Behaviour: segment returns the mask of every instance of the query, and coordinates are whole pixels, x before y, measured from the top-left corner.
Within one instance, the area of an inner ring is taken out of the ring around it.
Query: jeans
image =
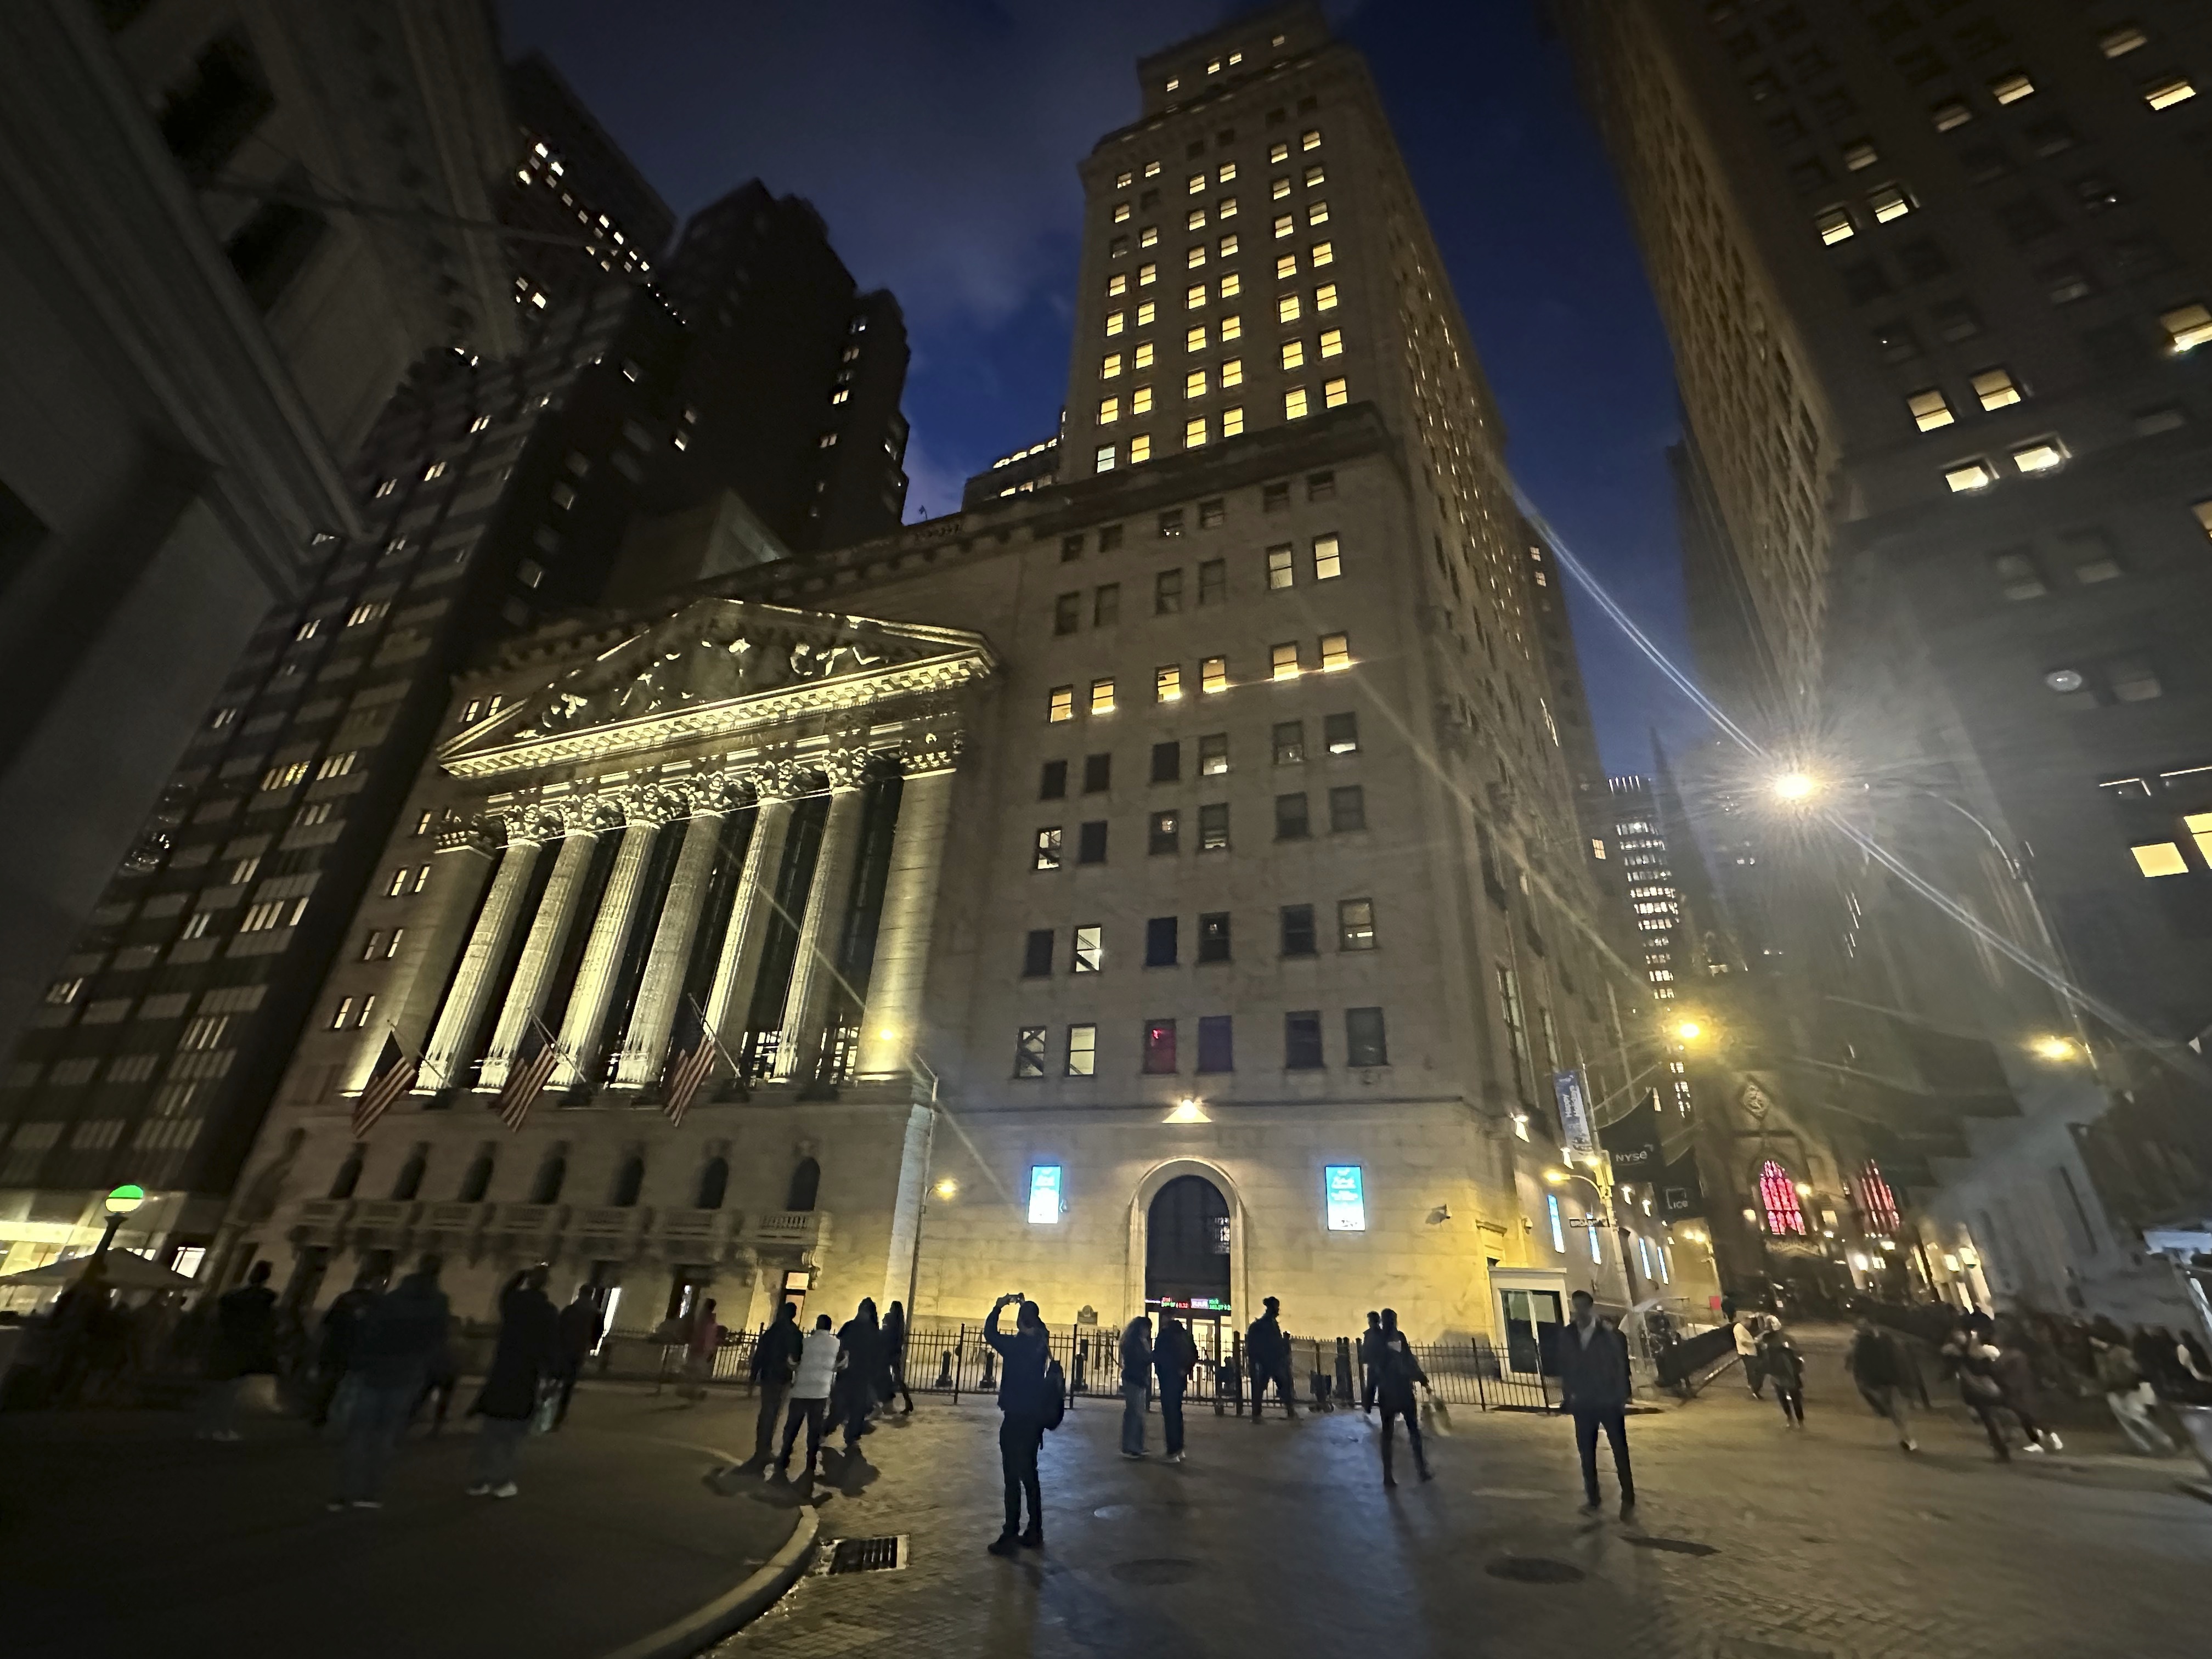
[[[1182,1387],[1163,1384],[1158,1397],[1163,1424],[1166,1453],[1171,1456],[1182,1453],[1184,1447],[1184,1429],[1182,1411],[1184,1390]]]
[[[1626,1435],[1625,1410],[1621,1406],[1593,1407],[1574,1407],[1572,1412],[1587,1501],[1594,1507],[1599,1500],[1595,1444],[1601,1426],[1611,1447],[1616,1475],[1624,1504],[1634,1499],[1633,1480]]]
[[[1425,1475],[1426,1468],[1417,1409],[1411,1406],[1397,1406],[1386,1403],[1382,1407],[1381,1419],[1381,1450],[1385,1480],[1392,1480],[1394,1419],[1402,1416],[1417,1470]]]
[[[793,1447],[802,1423],[805,1426],[807,1440],[805,1472],[810,1478],[816,1473],[828,1418],[829,1401],[823,1397],[794,1398],[790,1401],[777,1468],[781,1471],[787,1471]]]
[[[495,1486],[513,1483],[520,1445],[530,1430],[530,1419],[483,1418],[471,1461],[471,1484],[487,1484]]]
[[[1252,1376],[1252,1391],[1253,1422],[1261,1421],[1267,1388],[1270,1382],[1273,1382],[1286,1419],[1296,1417],[1295,1389],[1288,1360],[1283,1360],[1261,1367],[1255,1367]]]
[[[1142,1455],[1145,1450],[1146,1421],[1150,1390],[1146,1383],[1124,1381],[1121,1390],[1125,1404],[1121,1425],[1121,1450],[1126,1454]]]
[[[1775,1379],[1776,1395],[1786,1423],[1794,1422],[1802,1425],[1804,1419],[1802,1385],[1791,1385],[1778,1375]]]
[[[756,1439],[751,1462],[763,1468],[773,1456],[776,1430],[781,1423],[792,1384],[763,1380],[759,1386],[760,1401],[756,1426]]]
[[[395,1384],[373,1387],[356,1380],[342,1449],[339,1498],[343,1500],[374,1498],[380,1486],[384,1473],[416,1400],[420,1383],[411,1380]]]
[[[1011,1413],[1003,1418],[1000,1435],[1005,1498],[1005,1533],[1010,1536],[1019,1533],[1023,1494],[1026,1492],[1031,1529],[1042,1534],[1042,1503],[1038,1458],[1045,1427],[1040,1419]]]

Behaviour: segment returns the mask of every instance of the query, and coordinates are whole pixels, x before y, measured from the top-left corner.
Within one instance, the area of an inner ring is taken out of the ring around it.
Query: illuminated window
[[[1233,161],[1221,163],[1217,171],[1217,182],[1224,185],[1234,181],[1237,176],[1237,164]]]
[[[1996,474],[1985,460],[1972,459],[1954,465],[1944,472],[1944,480],[1954,493],[1966,493],[1984,489],[1995,482]]]
[[[1072,1077],[1089,1077],[1095,1073],[1097,1027],[1092,1024],[1075,1024],[1068,1027],[1066,1074]]]
[[[2100,51],[2109,58],[2117,58],[2134,51],[2147,44],[2148,36],[2140,27],[2130,24],[2112,29],[2100,37],[2098,43]]]
[[[1158,161],[1149,161],[1144,165],[1143,174],[1147,178],[1157,176],[1161,169],[1161,163]]]
[[[1109,277],[1107,292],[1109,298],[1126,295],[1129,286],[1127,273],[1116,273]]]
[[[1972,385],[1984,410],[1988,413],[2021,402],[2024,395],[2007,369],[1997,368],[1973,374]]]
[[[1289,588],[1295,584],[1294,547],[1288,543],[1267,549],[1267,586],[1271,590]]]
[[[1226,360],[1219,367],[1219,385],[1224,391],[1241,386],[1243,379],[1243,365],[1241,358]]]
[[[1878,186],[1869,193],[1868,200],[1877,223],[1887,223],[1907,216],[1913,210],[1914,204],[1900,187],[1893,184]]]
[[[2154,878],[2186,873],[2188,866],[2178,845],[2171,842],[2134,845],[2130,849],[2142,877]]]
[[[1279,176],[1272,180],[1270,191],[1271,198],[1279,200],[1289,196],[1292,187],[1291,179],[1285,176]],[[1283,222],[1279,219],[1276,234],[1279,235],[1290,234],[1282,227]]]
[[[1297,321],[1301,314],[1299,295],[1293,294],[1279,297],[1278,302],[1278,322],[1289,323]]]
[[[1269,159],[1271,162],[1281,162],[1287,160],[1290,153],[1290,149],[1287,143],[1279,142],[1271,145],[1269,152]]]
[[[1055,871],[1060,868],[1063,847],[1063,833],[1060,827],[1054,826],[1036,830],[1033,848],[1033,868],[1037,871]]]
[[[1176,1024],[1173,1019],[1149,1020],[1145,1028],[1142,1072],[1155,1075],[1173,1074],[1176,1070]]]
[[[1313,538],[1312,548],[1315,580],[1325,580],[1339,577],[1341,574],[1340,539],[1336,534],[1331,533]]]
[[[1186,258],[1187,268],[1194,268],[1203,265],[1208,258],[1208,251],[1203,244],[1191,246],[1187,251]]]
[[[1118,378],[1121,374],[1124,362],[1123,354],[1117,352],[1105,355],[1102,360],[1101,379]]]
[[[1955,418],[1941,389],[1932,389],[1910,395],[1907,399],[1908,409],[1921,432],[1931,431],[1954,423]]]
[[[2177,356],[2212,341],[2212,310],[2201,303],[2191,303],[2162,313],[2159,319],[2168,337],[2170,350]]]
[[[1219,341],[1225,345],[1241,338],[1241,314],[1228,314],[1222,319],[1219,326]]]
[[[1136,323],[1139,327],[1152,325],[1156,318],[1156,303],[1147,299],[1139,305],[1136,314]]]
[[[1219,278],[1217,286],[1218,296],[1225,301],[1235,298],[1241,294],[1241,275],[1231,271]]]
[[[1185,447],[1188,449],[1203,447],[1207,440],[1207,422],[1203,416],[1187,420],[1184,435]]]
[[[1052,688],[1048,694],[1048,723],[1058,723],[1066,721],[1073,719],[1074,688],[1072,684]]]
[[[1321,669],[1325,672],[1344,670],[1351,666],[1347,634],[1334,633],[1320,636]]]
[[[1165,665],[1155,669],[1155,699],[1157,702],[1170,702],[1179,701],[1182,695],[1179,665]]]
[[[1224,438],[1240,435],[1244,428],[1244,411],[1240,406],[1224,410],[1221,416],[1221,435]]]
[[[1376,947],[1373,902],[1370,898],[1340,900],[1338,904],[1340,936],[1339,947],[1340,951],[1370,951]]]
[[[2033,95],[2036,89],[2031,79],[2025,72],[2013,71],[1992,79],[1988,85],[1991,94],[2000,106],[2014,104]]]
[[[1297,270],[1297,255],[1293,252],[1279,256],[1276,261],[1275,272],[1278,281],[1295,276]]]
[[[1217,246],[1218,253],[1224,258],[1235,256],[1239,251],[1239,238],[1233,234],[1221,237]]]
[[[1546,1198],[1550,1230],[1555,1252],[1564,1254],[1566,1249],[1560,1205],[1557,1194],[1547,1193]]]
[[[1201,309],[1207,301],[1208,292],[1205,285],[1201,283],[1189,286],[1186,291],[1186,309]]]
[[[1281,367],[1286,370],[1303,367],[1305,361],[1304,349],[1303,341],[1295,337],[1284,342],[1281,346]]]
[[[1309,251],[1309,263],[1316,270],[1332,264],[1334,257],[1332,242],[1325,241],[1313,244]]]
[[[1113,714],[1115,707],[1114,679],[1109,677],[1093,680],[1090,688],[1089,711],[1093,715]]]
[[[1870,140],[1861,139],[1846,143],[1842,149],[1842,158],[1847,168],[1851,171],[1861,171],[1880,161],[1879,151]]]
[[[1216,207],[1216,217],[1218,221],[1224,221],[1237,215],[1238,210],[1237,198],[1234,197],[1220,198]],[[1232,244],[1235,240],[1232,236],[1223,240]],[[1232,247],[1224,252],[1234,252]]]
[[[2063,445],[2057,438],[2044,438],[2011,451],[2011,460],[2022,474],[2034,474],[2055,470],[2060,467],[2068,457]]]
[[[1135,434],[1128,442],[1128,460],[1133,465],[1149,461],[1151,441],[1148,434]]]
[[[1126,321],[1126,312],[1116,310],[1108,313],[1105,319],[1105,333],[1109,337],[1118,336],[1125,331]]]
[[[1229,687],[1224,657],[1215,656],[1203,659],[1200,664],[1200,690],[1202,694],[1209,695],[1224,692]]]
[[[1322,141],[1321,132],[1317,129],[1306,131],[1301,134],[1300,147],[1303,151],[1311,151],[1320,147]]]
[[[429,464],[425,469],[422,477],[425,481],[434,480],[442,476],[446,470],[446,462],[439,461]]]
[[[1131,204],[1126,201],[1115,204],[1112,212],[1112,222],[1119,223],[1126,222],[1131,216]]]
[[[1824,244],[1832,246],[1850,238],[1856,234],[1856,228],[1846,209],[1837,205],[1827,210],[1816,216],[1814,222],[1816,230]]]
[[[1325,408],[1337,408],[1344,405],[1348,400],[1347,381],[1342,378],[1334,378],[1323,382],[1323,400]]]
[[[1288,388],[1285,394],[1285,416],[1287,420],[1304,417],[1309,412],[1308,390],[1302,386]]]
[[[1895,1199],[1877,1164],[1870,1161],[1863,1165],[1857,1182],[1862,1212],[1869,1232],[1882,1237],[1893,1237],[1897,1231],[1899,1218]]]
[[[1287,213],[1276,216],[1273,222],[1273,235],[1279,239],[1286,238],[1295,234],[1296,223],[1294,216]]]
[[[1202,398],[1208,392],[1208,378],[1206,370],[1200,368],[1188,372],[1186,376],[1184,394],[1187,398]]]
[[[1121,414],[1121,399],[1117,396],[1103,398],[1098,405],[1097,422],[1101,424],[1113,423],[1119,420]]]
[[[1330,216],[1328,205],[1325,199],[1310,204],[1308,211],[1308,223],[1310,227],[1317,227],[1328,222]]]
[[[1151,286],[1157,282],[1158,265],[1153,263],[1148,263],[1139,267],[1138,282],[1140,286]]]
[[[1320,355],[1323,359],[1342,355],[1343,346],[1340,329],[1330,329],[1322,331],[1319,343]]]
[[[1206,175],[1202,173],[1190,174],[1187,181],[1187,194],[1200,194],[1207,185]]]
[[[1208,221],[1206,209],[1201,206],[1191,210],[1187,216],[1186,224],[1187,230],[1196,230],[1203,228]]]
[[[1764,1164],[1758,1180],[1767,1231],[1771,1233],[1804,1235],[1808,1230],[1794,1183],[1786,1170],[1771,1158]]]
[[[2144,88],[2143,97],[2153,111],[2161,111],[2193,99],[2197,94],[2192,83],[2185,77],[2168,76]]]
[[[1152,342],[1146,341],[1138,343],[1134,349],[1133,359],[1133,369],[1140,372],[1152,367],[1154,361],[1154,349]]]
[[[2212,863],[2212,812],[2188,815],[2184,820],[2185,828],[2190,834],[2200,855],[2205,858],[2208,863]]]
[[[1316,288],[1315,297],[1315,307],[1317,312],[1328,312],[1336,308],[1338,302],[1338,289],[1335,283],[1324,283]]]
[[[1062,1166],[1038,1165],[1031,1168],[1026,1218],[1031,1224],[1056,1224],[1060,1218],[1062,1206]],[[1040,1066],[1042,1057],[1042,1032],[1040,1028]]]
[[[1097,447],[1094,457],[1094,471],[1099,472],[1112,471],[1115,465],[1116,447],[1109,444]]]

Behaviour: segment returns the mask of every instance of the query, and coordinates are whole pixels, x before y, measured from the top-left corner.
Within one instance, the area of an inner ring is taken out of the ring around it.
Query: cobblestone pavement
[[[1250,1423],[1194,1413],[1186,1466],[1152,1460],[1121,1459],[1114,1402],[1087,1401],[1046,1443],[1047,1548],[1006,1563],[982,1553],[999,1524],[994,1413],[985,1404],[931,1401],[864,1442],[871,1467],[819,1501],[823,1537],[910,1534],[910,1566],[900,1571],[807,1578],[757,1621],[714,1650],[714,1659],[848,1659],[1164,1654],[1180,1659],[1243,1654],[1534,1655],[1579,1647],[1636,1659],[1877,1659],[2112,1656],[2164,1659],[2212,1653],[2212,1506],[2176,1490],[2195,1465],[2131,1459],[2103,1431],[2070,1437],[2067,1455],[1997,1463],[1955,1407],[1924,1422],[1920,1455],[1903,1455],[1816,1342],[1803,1431],[1726,1376],[1692,1405],[1630,1419],[1641,1508],[1636,1522],[1582,1517],[1571,1428],[1558,1417],[1455,1411],[1449,1435],[1432,1437],[1433,1485],[1381,1488],[1376,1427],[1354,1413]]]
[[[722,1461],[715,1449],[750,1449],[750,1415],[733,1402],[691,1409],[669,1397],[586,1385],[560,1434],[533,1437],[522,1447],[516,1500],[464,1497],[473,1431],[459,1419],[441,1438],[411,1437],[393,1469],[381,1511],[325,1512],[337,1472],[337,1449],[293,1419],[247,1417],[237,1444],[194,1441],[184,1413],[151,1411],[22,1412],[0,1416],[0,1654],[9,1659],[597,1659],[731,1590],[786,1542],[797,1516],[714,1494],[702,1479]]]

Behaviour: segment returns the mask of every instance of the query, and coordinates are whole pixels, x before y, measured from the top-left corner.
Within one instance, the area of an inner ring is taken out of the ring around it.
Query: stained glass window
[[[1894,1197],[1877,1164],[1869,1160],[1864,1166],[1859,1182],[1862,1208],[1868,1231],[1880,1236],[1894,1236],[1898,1227],[1899,1213]]]
[[[1808,1231],[1794,1183],[1788,1171],[1776,1161],[1769,1160],[1763,1166],[1759,1178],[1760,1196],[1769,1232],[1803,1235]]]

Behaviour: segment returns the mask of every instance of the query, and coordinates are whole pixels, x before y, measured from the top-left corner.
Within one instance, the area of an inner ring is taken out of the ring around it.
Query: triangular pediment
[[[484,776],[577,761],[641,753],[692,738],[733,734],[813,713],[860,707],[909,694],[944,690],[986,676],[996,665],[984,636],[970,631],[722,599],[701,599],[633,632],[582,664],[569,664],[539,690],[463,730],[440,752],[440,764],[457,775]]]

